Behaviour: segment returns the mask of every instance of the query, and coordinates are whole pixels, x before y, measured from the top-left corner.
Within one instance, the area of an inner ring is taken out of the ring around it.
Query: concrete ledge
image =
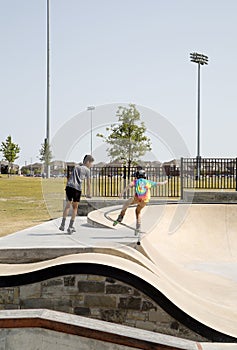
[[[215,191],[211,191],[205,190],[207,191],[199,190],[184,190],[183,195],[183,201],[188,203],[192,202],[193,203],[209,203],[226,204],[230,203],[233,204],[237,204],[237,191],[220,191],[222,190]]]
[[[136,258],[129,254],[129,250],[126,252],[122,250],[117,249],[108,247],[86,247],[70,248],[12,248],[0,249],[0,264],[16,264],[14,263],[21,264],[34,263],[41,262],[54,259],[60,257],[67,256],[75,254],[90,253],[107,254],[112,256],[116,256],[133,261],[137,262],[141,264],[140,259]],[[139,249],[142,251],[142,248]]]
[[[121,207],[127,199],[119,199],[116,197],[112,198],[99,198],[85,199],[81,200],[81,201],[78,208],[78,215],[81,216],[86,216],[92,211],[103,208],[108,207],[115,206],[119,206]],[[153,198],[150,200],[150,204],[158,204],[162,205],[167,203],[171,203],[174,204],[178,202],[177,198],[173,199],[167,198]],[[65,206],[65,201],[64,204]]]
[[[99,350],[126,350],[139,349],[148,350],[152,349],[163,350],[176,350],[180,349],[191,350],[236,350],[236,344],[230,343],[204,343],[196,342],[156,333],[144,330],[143,331],[126,326],[118,325],[108,322],[90,319],[80,316],[69,315],[65,313],[49,310],[40,309],[36,310],[18,310],[0,311],[0,327],[1,349],[8,349],[21,350],[26,347],[29,350],[41,349],[48,350],[67,349],[69,348],[78,349],[78,342],[83,343],[83,349],[88,350],[96,349]]]
[[[90,319],[80,316],[69,315],[65,313],[41,309],[33,310],[18,310],[0,311],[0,324],[1,344],[5,343],[5,347],[0,349],[7,349],[6,345],[10,342],[15,350],[21,349],[26,346],[28,350],[38,348],[38,341],[45,344],[44,339],[55,337],[54,333],[42,333],[41,329],[45,329],[49,331],[58,332],[57,341],[50,344],[50,349],[67,349],[82,339],[84,345],[82,349],[98,349],[114,349],[118,350],[141,349],[147,350],[154,349],[158,349],[176,350],[180,349],[193,350],[206,349],[205,344],[203,344],[166,335],[158,334],[144,330],[143,331],[126,326],[118,325],[103,321]],[[36,328],[35,337],[29,343],[30,334]],[[217,349],[214,344],[212,348],[208,343],[208,349]],[[225,349],[225,344],[221,344],[223,349]],[[65,333],[65,337],[59,334]],[[230,349],[230,343],[227,348]]]
[[[91,199],[85,199],[80,202],[78,209],[78,215],[82,216],[86,216],[89,212],[106,207],[107,207],[115,205],[123,205],[123,204],[125,200],[123,199],[118,199],[117,197],[115,198],[107,198],[99,199],[101,198]]]
[[[125,199],[119,199],[116,197],[114,198],[101,198],[81,199],[78,209],[78,215],[81,216],[87,216],[89,212],[106,207],[116,205],[123,205]],[[63,208],[64,208],[66,204],[66,200],[64,200],[63,203]],[[72,214],[72,210],[70,208],[69,215],[69,216]]]

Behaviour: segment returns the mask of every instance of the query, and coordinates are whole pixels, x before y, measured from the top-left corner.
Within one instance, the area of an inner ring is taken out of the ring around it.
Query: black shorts
[[[68,187],[66,187],[66,192],[67,200],[71,202],[71,201],[76,202],[80,202],[81,193],[82,192],[78,190],[71,187],[66,186]]]

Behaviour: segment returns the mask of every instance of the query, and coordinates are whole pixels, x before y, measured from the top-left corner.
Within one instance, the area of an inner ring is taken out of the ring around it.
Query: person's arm
[[[164,185],[168,183],[168,180],[166,180],[162,182],[157,182],[157,186],[162,185]]]
[[[121,198],[126,191],[130,188],[134,187],[134,181],[132,182],[124,188],[124,190],[119,194],[119,198]]]
[[[86,185],[87,189],[86,192],[86,196],[87,198],[91,198],[92,197],[91,194],[91,180],[89,176],[86,180]]]

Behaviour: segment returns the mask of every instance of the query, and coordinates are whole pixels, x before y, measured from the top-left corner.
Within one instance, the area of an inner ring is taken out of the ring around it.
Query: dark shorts
[[[76,202],[80,202],[81,193],[82,192],[78,190],[71,187],[66,186],[68,187],[66,187],[66,192],[67,200],[71,202],[71,201]]]

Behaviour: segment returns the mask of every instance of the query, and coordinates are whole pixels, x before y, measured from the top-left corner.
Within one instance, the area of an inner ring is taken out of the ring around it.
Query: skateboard
[[[126,224],[122,222],[120,222],[111,218],[109,215],[105,215],[107,219],[108,219],[113,222],[113,226],[117,226],[115,225],[119,224],[123,226],[132,230],[133,230],[135,237],[136,235],[138,239],[137,241],[137,245],[140,245],[140,242],[141,234],[146,233],[139,230],[138,230],[133,227]]]

